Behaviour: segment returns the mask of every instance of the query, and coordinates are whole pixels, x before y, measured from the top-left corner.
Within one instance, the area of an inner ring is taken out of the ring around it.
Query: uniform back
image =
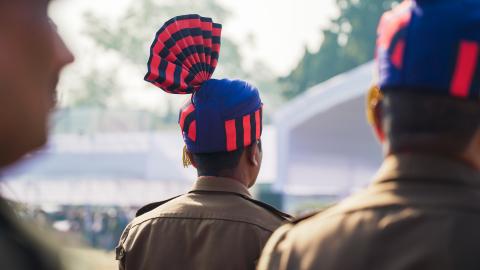
[[[263,207],[252,200],[246,188],[232,180],[221,178],[202,179],[189,194],[178,197],[159,206],[153,210],[138,217],[128,226],[122,237],[119,254],[123,269],[254,269],[263,248],[273,231],[285,222],[285,218],[280,214]]]

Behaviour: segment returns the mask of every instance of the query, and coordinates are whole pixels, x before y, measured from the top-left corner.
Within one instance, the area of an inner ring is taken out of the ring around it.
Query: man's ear
[[[469,145],[462,154],[462,158],[467,161],[476,169],[480,171],[480,154],[479,156],[480,150],[480,127],[476,132],[471,141]]]
[[[257,143],[254,143],[248,147],[245,152],[245,153],[247,156],[248,162],[253,166],[259,166],[260,162],[259,154],[260,156],[259,150],[257,146]]]
[[[385,134],[383,128],[383,110],[382,101],[380,101],[375,103],[372,108],[373,114],[373,119],[372,126],[377,137],[381,143],[384,143],[385,139]]]

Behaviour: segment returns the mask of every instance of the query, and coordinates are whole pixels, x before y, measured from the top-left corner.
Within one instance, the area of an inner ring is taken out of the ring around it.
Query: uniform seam
[[[135,224],[131,226],[130,231],[135,227],[140,225],[148,221],[151,221],[157,219],[176,219],[181,220],[179,219],[196,220],[215,220],[231,222],[235,222],[247,224],[252,225],[270,233],[273,233],[273,230],[268,229],[263,226],[251,222],[238,220],[222,218],[203,218],[183,217],[177,217],[165,216],[162,216],[158,217],[153,217],[140,222]]]
[[[355,209],[328,214],[318,217],[323,220],[337,217],[342,216],[347,216],[351,214],[356,213],[367,211],[374,211],[377,209],[387,208],[391,207],[402,208],[432,208],[437,210],[441,212],[450,212],[445,210],[448,210],[446,209],[440,209],[436,208],[433,206],[428,206],[408,205],[390,205],[386,206],[374,206]],[[470,208],[466,207],[465,208],[461,208],[455,209],[457,214],[458,213],[472,214],[476,213],[479,214],[480,210],[474,210]],[[300,222],[301,223],[304,221]]]

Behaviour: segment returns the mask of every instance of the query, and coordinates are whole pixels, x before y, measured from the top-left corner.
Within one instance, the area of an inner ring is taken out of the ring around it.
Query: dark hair
[[[418,94],[411,91],[397,91],[393,92],[387,92],[382,102],[383,118],[383,128],[389,140],[390,147],[390,151],[394,153],[404,151],[418,151],[439,152],[451,154],[458,154],[463,152],[469,144],[480,126],[480,102],[469,100],[455,99],[451,97],[428,94]]]
[[[200,176],[219,176],[222,174],[230,172],[237,168],[239,164],[240,159],[244,151],[251,151],[251,147],[255,147],[256,143],[253,144],[244,148],[241,148],[235,151],[229,152],[203,153],[198,153],[192,155],[196,164],[199,177]],[[262,151],[261,142],[262,141],[258,141],[259,150]]]

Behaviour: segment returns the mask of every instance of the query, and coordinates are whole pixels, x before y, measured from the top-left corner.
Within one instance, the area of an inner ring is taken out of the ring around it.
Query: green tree
[[[98,45],[103,49],[115,51],[122,59],[126,64],[132,64],[141,69],[146,71],[146,63],[148,58],[150,46],[156,32],[164,22],[173,17],[178,15],[195,13],[210,17],[219,22],[226,22],[232,14],[213,0],[188,0],[184,1],[146,0],[132,0],[130,5],[125,13],[112,22],[108,22],[101,18],[90,12],[85,14],[85,19],[87,23],[86,30],[87,35]],[[221,59],[216,75],[230,77],[243,77],[247,74],[241,66],[242,58],[237,45],[231,40],[224,36],[222,39],[222,46]]]
[[[322,31],[323,41],[318,51],[312,53],[306,49],[304,55],[295,69],[287,76],[279,79],[283,95],[287,98],[291,98],[301,93],[311,87],[336,75],[349,70],[357,66],[365,63],[373,59],[376,36],[376,30],[381,14],[399,1],[393,0],[335,0],[340,12],[339,18],[331,20],[330,26]]]

